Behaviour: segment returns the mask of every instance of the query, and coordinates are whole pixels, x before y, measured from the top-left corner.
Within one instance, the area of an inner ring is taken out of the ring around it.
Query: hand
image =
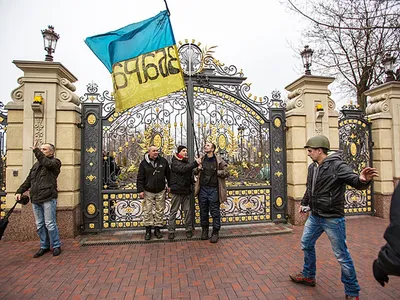
[[[389,280],[388,276],[381,266],[379,264],[377,260],[376,259],[373,263],[373,274],[375,278],[384,288],[385,285],[385,281],[387,284]]]
[[[360,174],[359,179],[364,182],[368,182],[374,178],[372,177],[377,177],[378,175],[378,173],[376,169],[375,168],[367,167],[362,170]]]
[[[16,202],[20,201],[21,197],[21,194],[15,194],[15,196],[14,196],[16,201],[18,201]]]
[[[201,163],[201,158],[197,157],[195,157],[195,160],[198,164],[199,166]]]
[[[38,140],[35,140],[34,143],[34,145],[29,148],[32,150],[33,150],[37,148],[38,148]]]
[[[144,192],[140,192],[139,195],[139,197],[140,199],[144,199]]]
[[[171,191],[171,188],[169,186],[167,189],[168,195]]]
[[[202,164],[199,164],[197,168],[200,170],[202,170],[203,169]]]

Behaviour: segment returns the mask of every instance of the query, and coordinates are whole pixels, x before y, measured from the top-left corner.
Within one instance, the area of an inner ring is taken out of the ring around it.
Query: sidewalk
[[[323,235],[317,243],[317,286],[313,288],[296,284],[290,281],[288,274],[301,270],[303,254],[300,248],[300,240],[303,227],[282,227],[287,233],[275,235],[270,225],[265,224],[265,228],[259,225],[248,226],[253,229],[224,228],[221,232],[223,238],[216,244],[199,240],[185,241],[183,231],[178,234],[184,240],[144,243],[140,240],[144,233],[129,232],[124,235],[83,236],[73,239],[63,241],[63,253],[58,257],[52,257],[50,252],[38,259],[31,258],[38,249],[38,241],[24,242],[8,242],[0,241],[0,250],[1,256],[0,299],[198,299],[344,299],[344,289],[340,279],[340,268],[333,254],[327,237]],[[374,279],[372,273],[372,263],[384,242],[383,233],[388,224],[386,220],[370,217],[352,217],[347,220],[348,245],[356,267],[359,282],[362,289],[360,299],[400,299],[400,277],[390,277],[389,285],[383,288]]]

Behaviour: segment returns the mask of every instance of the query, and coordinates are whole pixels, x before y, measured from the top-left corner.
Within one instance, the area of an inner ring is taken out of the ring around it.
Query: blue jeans
[[[42,203],[32,203],[33,209],[37,231],[40,239],[40,247],[43,249],[50,249],[51,244],[53,249],[61,246],[58,228],[56,222],[56,211],[57,199],[53,199]]]
[[[221,224],[220,203],[218,195],[218,188],[201,186],[198,198],[200,209],[200,219],[202,227],[209,227],[209,212],[213,220],[213,229],[220,230]]]
[[[335,256],[341,266],[341,280],[345,287],[345,294],[351,296],[358,296],[360,289],[356,276],[356,273],[353,262],[346,244],[346,230],[344,217],[336,218],[326,218],[313,215],[310,215],[305,225],[301,242],[302,249],[304,252],[304,257],[303,276],[310,278],[315,278],[316,272],[316,264],[315,243],[324,231],[329,238]]]

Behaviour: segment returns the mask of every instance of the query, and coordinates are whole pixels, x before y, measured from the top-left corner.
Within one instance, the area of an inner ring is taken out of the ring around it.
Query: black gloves
[[[373,263],[373,274],[376,280],[384,287],[386,281],[387,284],[389,280],[389,279],[387,274],[383,268],[379,265],[377,260],[376,259]]]

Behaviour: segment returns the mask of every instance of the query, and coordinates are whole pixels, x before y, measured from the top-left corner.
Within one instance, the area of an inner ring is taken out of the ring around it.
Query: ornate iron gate
[[[5,217],[6,199],[6,141],[7,121],[7,112],[4,108],[4,104],[0,101],[0,217]]]
[[[365,116],[363,112],[359,110],[355,105],[350,104],[343,107],[340,114],[339,121],[339,147],[343,152],[343,158],[356,173],[360,173],[362,169],[368,166],[372,166],[372,149],[373,143],[371,139],[371,128],[369,120]],[[345,212],[347,215],[374,214],[373,188],[373,184],[366,190],[361,191],[348,186],[346,187],[345,198]]]
[[[274,92],[271,98],[251,96],[250,85],[244,82],[246,78],[235,66],[224,66],[210,54],[212,48],[201,50],[199,44],[181,43],[179,50],[182,67],[184,71],[187,89],[173,93],[161,98],[141,104],[121,113],[114,112],[114,102],[108,91],[99,94],[97,84],[88,84],[87,93],[81,97],[82,107],[82,190],[83,232],[93,232],[113,228],[136,228],[142,226],[142,207],[136,191],[136,176],[139,164],[149,145],[154,144],[160,147],[163,156],[170,161],[177,146],[181,144],[187,145],[190,158],[195,155],[195,138],[201,148],[207,140],[217,144],[217,151],[228,163],[231,176],[228,180],[228,201],[222,205],[222,223],[239,224],[271,221],[286,222],[286,193],[285,108],[278,92]],[[195,223],[200,224],[199,209],[196,201]],[[165,223],[167,223],[171,201],[167,199]],[[182,224],[180,213],[177,217],[178,226]]]

